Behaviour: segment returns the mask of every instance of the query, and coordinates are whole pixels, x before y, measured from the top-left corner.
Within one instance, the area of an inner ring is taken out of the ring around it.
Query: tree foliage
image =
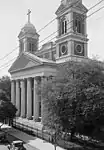
[[[10,99],[11,101],[10,97],[11,93],[10,95],[11,91],[11,85],[10,78],[7,76],[3,76],[0,80],[0,122],[4,122],[4,120],[8,118],[9,119],[11,120],[15,117],[17,109],[16,108],[11,102]]]
[[[9,101],[11,97],[11,81],[9,76],[2,76],[4,77],[0,78],[0,91],[1,89],[4,93],[5,91],[5,94]]]
[[[49,128],[53,128],[56,130],[62,129],[63,131],[67,132],[71,131],[72,135],[76,132],[84,133],[85,134],[90,135],[94,135],[95,129],[98,129],[104,125],[104,70],[102,66],[103,65],[96,61],[89,61],[89,63],[82,62],[80,63],[70,62],[60,65],[58,69],[59,70],[56,76],[52,80],[48,80],[44,85],[44,87],[42,91],[43,92],[44,102],[44,125],[48,126]]]

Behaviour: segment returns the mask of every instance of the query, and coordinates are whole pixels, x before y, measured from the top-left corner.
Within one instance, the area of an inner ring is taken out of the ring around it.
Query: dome
[[[25,33],[27,32],[30,33],[36,33],[36,29],[34,25],[31,23],[29,22],[25,24],[24,27],[20,30]]]

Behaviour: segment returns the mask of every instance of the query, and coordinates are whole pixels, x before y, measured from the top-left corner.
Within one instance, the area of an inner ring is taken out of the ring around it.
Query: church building
[[[16,122],[21,122],[26,125],[28,123],[32,124],[38,127],[42,125],[43,119],[43,107],[42,98],[41,94],[37,93],[37,89],[45,80],[50,78],[51,77],[56,75],[57,69],[57,65],[69,61],[80,61],[87,60],[88,58],[88,53],[87,46],[88,44],[86,20],[88,9],[82,4],[82,0],[61,0],[60,5],[55,14],[56,14],[57,18],[57,29],[58,33],[57,34],[56,41],[54,42],[48,42],[43,45],[41,49],[39,49],[39,35],[36,30],[35,26],[30,22],[30,10],[28,13],[28,21],[21,30],[18,36],[19,40],[19,53],[17,58],[12,65],[9,70],[9,72],[11,75],[11,100],[18,110],[17,111],[16,118]]]

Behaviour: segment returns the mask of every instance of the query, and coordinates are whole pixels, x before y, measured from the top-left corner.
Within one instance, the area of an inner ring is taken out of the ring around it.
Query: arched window
[[[31,43],[29,43],[29,50],[31,53]]]
[[[32,52],[34,51],[34,44],[33,43],[29,43],[29,51]]]
[[[77,19],[75,21],[75,26],[76,32],[81,33],[81,20]]]
[[[85,25],[84,22],[85,21],[84,16],[83,16],[79,14],[74,14],[74,22],[73,29],[74,27],[74,32],[84,34]]]
[[[61,19],[61,34],[63,34],[67,33],[67,22],[66,18],[62,18],[64,19]]]

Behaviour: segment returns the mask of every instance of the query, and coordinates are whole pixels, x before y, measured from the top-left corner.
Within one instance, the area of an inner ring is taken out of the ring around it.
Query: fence
[[[77,145],[73,143],[69,142],[65,140],[65,137],[57,141],[54,141],[55,137],[56,138],[55,136],[53,140],[53,136],[52,133],[47,132],[43,130],[39,130],[39,129],[32,126],[26,125],[18,122],[17,123],[15,119],[12,124],[13,127],[26,133],[32,135],[48,142],[51,143],[55,144],[66,149],[67,147],[69,150],[73,150],[71,149],[76,150],[83,150],[82,146]],[[88,150],[86,149],[84,148],[84,150]]]
[[[14,120],[12,125],[13,127],[26,133],[40,138],[49,142],[52,142],[52,134],[50,133],[48,133],[43,130],[39,130],[39,129],[32,126],[27,125],[17,122]]]

